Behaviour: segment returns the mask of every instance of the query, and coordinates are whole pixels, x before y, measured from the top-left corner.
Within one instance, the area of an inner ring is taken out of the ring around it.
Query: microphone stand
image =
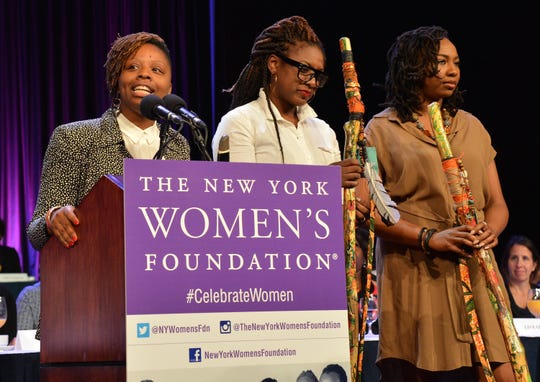
[[[170,121],[162,121],[160,127],[160,146],[153,159],[162,159],[166,148],[171,139],[182,130],[184,122],[190,125],[193,137],[196,145],[199,150],[203,156],[204,160],[209,161],[213,161],[213,159],[206,149],[207,133],[206,135],[207,129],[205,129],[205,136],[203,137],[198,126],[194,125],[191,121],[187,120],[183,120],[183,123],[179,125],[179,127],[174,135],[167,140],[167,132],[170,126]]]
[[[155,161],[155,159],[159,160],[163,158],[163,155],[166,147],[168,143],[168,141],[166,141],[167,133],[168,129],[170,125],[169,121],[161,121],[160,128],[160,133],[159,135],[160,139],[160,143],[158,151],[156,153],[153,158]]]
[[[190,125],[193,137],[196,144],[200,152],[203,156],[204,160],[209,161],[213,161],[212,157],[208,152],[206,148],[207,134],[207,129],[205,129],[205,136],[203,137],[201,133],[199,128],[189,121],[185,121]]]

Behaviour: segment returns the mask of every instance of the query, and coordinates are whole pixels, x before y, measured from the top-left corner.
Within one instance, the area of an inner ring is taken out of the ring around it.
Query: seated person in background
[[[37,329],[40,315],[40,281],[32,285],[27,286],[20,292],[16,300],[17,310],[17,330],[32,330]]]
[[[532,287],[533,286],[537,288],[540,288],[540,267],[536,266],[536,271],[532,273],[530,282]]]
[[[16,303],[15,299],[9,289],[0,284],[0,296],[6,297],[8,314],[7,320],[5,324],[0,328],[0,335],[8,334],[9,337],[8,342],[10,344],[14,344],[14,340],[17,334],[17,316]]]
[[[17,252],[14,248],[3,245],[0,245],[0,273],[21,273],[21,267],[19,257]],[[0,218],[0,241],[2,241],[5,235],[6,227],[4,220]]]
[[[539,265],[539,255],[535,245],[528,237],[521,235],[512,235],[503,251],[501,271],[508,289],[511,304],[511,308],[514,318],[536,318],[529,310],[527,306],[528,293],[532,286],[531,281]]]
[[[509,294],[511,311],[514,318],[536,318],[527,307],[528,291],[535,286],[532,282],[540,263],[540,259],[538,251],[533,241],[529,238],[523,235],[513,235],[509,239],[503,251],[501,271],[505,281]],[[520,337],[524,347],[531,377],[534,381],[538,372],[537,368],[538,359],[540,352],[540,337]]]

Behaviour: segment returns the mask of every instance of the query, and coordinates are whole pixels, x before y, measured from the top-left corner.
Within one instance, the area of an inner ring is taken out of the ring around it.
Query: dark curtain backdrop
[[[242,10],[246,16],[238,15],[237,1],[216,1],[215,13],[216,37],[216,89],[227,87],[232,84],[248,60],[253,41],[263,28],[283,17],[298,14],[306,17],[325,45],[330,82],[320,90],[311,104],[322,118],[334,128],[341,142],[344,142],[342,127],[348,116],[343,84],[339,38],[345,36],[350,38],[363,100],[366,106],[365,121],[380,110],[384,95],[374,83],[383,83],[386,70],[386,52],[396,37],[404,31],[423,25],[440,25],[447,29],[460,54],[462,73],[460,88],[466,91],[464,109],[476,115],[482,121],[492,137],[492,144],[498,153],[496,159],[502,186],[510,211],[510,222],[499,238],[500,244],[495,250],[497,256],[511,233],[522,233],[529,236],[540,246],[540,207],[538,201],[540,190],[537,171],[539,146],[537,113],[539,97],[538,92],[537,65],[533,57],[540,39],[537,16],[531,4],[522,1],[512,2],[496,8],[492,3],[475,9],[470,2],[385,1],[326,0],[296,1],[276,0],[272,1],[242,1]],[[218,110],[224,110],[230,98],[217,92]]]
[[[42,159],[51,131],[59,124],[75,120],[98,117],[109,105],[103,67],[108,49],[116,36],[143,30],[160,34],[168,43],[173,59],[173,89],[210,127],[209,146],[212,131],[228,108],[230,97],[221,90],[232,85],[247,62],[253,41],[263,28],[283,17],[298,14],[307,17],[326,47],[329,84],[317,94],[312,104],[319,116],[329,122],[343,143],[343,124],[348,118],[343,86],[338,40],[343,36],[350,37],[366,110],[365,120],[380,110],[383,95],[373,83],[383,83],[386,64],[386,51],[396,36],[405,30],[422,25],[438,24],[448,29],[462,59],[462,89],[466,89],[464,108],[478,116],[492,135],[502,184],[511,212],[510,223],[500,239],[504,242],[510,233],[523,233],[540,243],[539,207],[537,200],[540,190],[535,169],[538,142],[536,110],[538,82],[534,54],[539,36],[531,4],[509,3],[502,7],[473,12],[466,4],[422,2],[359,2],[347,0],[273,1],[231,0],[94,0],[19,0],[11,2],[0,1],[0,58],[0,215],[9,225],[4,243],[16,248],[20,253],[25,271],[37,276],[39,257],[25,238],[25,228],[31,217],[37,196]],[[202,158],[193,146],[193,160]]]
[[[144,30],[161,35],[168,43],[173,63],[173,92],[181,96],[204,119],[212,112],[207,97],[211,94],[210,55],[211,44],[209,23],[210,5],[209,1],[154,1],[146,0],[120,1],[100,0],[90,1],[68,0],[0,1],[0,88],[0,215],[7,223],[7,233],[3,244],[16,248],[21,257],[25,273],[38,276],[39,256],[26,239],[25,228],[31,218],[37,195],[43,155],[52,129],[62,123],[100,116],[110,103],[105,84],[104,62],[111,43],[117,36]]]

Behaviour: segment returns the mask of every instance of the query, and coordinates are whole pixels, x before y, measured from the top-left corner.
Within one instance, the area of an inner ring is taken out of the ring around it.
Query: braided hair
[[[170,52],[164,40],[159,35],[146,32],[138,32],[121,37],[120,34],[113,43],[107,55],[107,59],[104,65],[106,72],[106,82],[110,97],[114,99],[118,94],[118,82],[124,65],[127,59],[137,50],[143,45],[149,43],[154,45],[163,51],[170,65],[171,63]]]
[[[267,68],[267,58],[272,54],[277,53],[285,55],[290,46],[300,42],[304,42],[319,47],[324,54],[323,44],[305,18],[298,16],[292,16],[278,21],[272,25],[263,30],[256,38],[251,51],[249,63],[242,70],[237,80],[231,88],[224,90],[232,94],[232,98],[230,110],[257,99],[259,90],[262,86],[268,94],[268,88],[271,77],[271,74]]]
[[[448,37],[448,32],[440,26],[423,26],[416,29],[402,33],[391,46],[387,53],[388,69],[385,80],[386,99],[382,106],[389,106],[395,108],[398,116],[403,122],[414,121],[413,114],[420,109],[422,103],[420,90],[423,86],[425,79],[437,75],[438,71],[438,54],[441,40]],[[443,99],[442,108],[446,109],[451,116],[455,115],[458,109],[463,103],[462,93],[457,87],[450,97]]]

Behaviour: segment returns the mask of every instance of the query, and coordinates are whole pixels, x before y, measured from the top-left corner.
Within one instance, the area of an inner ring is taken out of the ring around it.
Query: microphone
[[[191,125],[203,130],[206,130],[207,128],[206,124],[193,112],[187,109],[187,104],[182,98],[175,94],[167,94],[163,99],[166,108],[181,116],[183,119]]]
[[[225,135],[220,138],[218,146],[217,161],[222,161],[229,162],[229,139],[228,135]]]
[[[183,121],[181,117],[180,117],[165,106],[165,101],[158,96],[153,94],[149,94],[142,99],[140,105],[140,109],[142,114],[147,118],[153,120],[161,119],[167,121],[169,121],[175,124],[181,124]]]

